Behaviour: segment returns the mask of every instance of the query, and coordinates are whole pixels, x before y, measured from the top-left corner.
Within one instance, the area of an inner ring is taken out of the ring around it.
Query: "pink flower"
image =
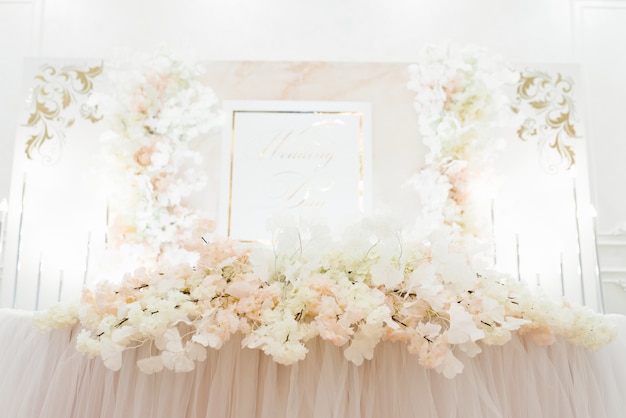
[[[150,165],[151,163],[151,158],[153,151],[152,147],[143,146],[134,154],[134,158],[135,162],[141,166],[146,167]]]
[[[543,326],[538,328],[532,328],[530,331],[530,335],[533,341],[537,344],[543,346],[547,346],[553,344],[555,341],[555,337],[553,333],[547,327]],[[523,331],[525,328],[520,329],[520,333],[524,333]]]

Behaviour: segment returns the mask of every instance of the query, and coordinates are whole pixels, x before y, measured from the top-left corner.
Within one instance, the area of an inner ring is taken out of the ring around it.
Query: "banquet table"
[[[210,350],[206,360],[199,363],[194,371],[185,373],[165,371],[149,375],[142,373],[135,364],[137,357],[146,355],[147,345],[124,353],[122,370],[115,372],[107,369],[100,358],[91,359],[74,349],[78,328],[41,333],[31,326],[32,312],[0,309],[0,371],[0,416],[10,418],[52,417],[56,418],[75,417],[261,417],[268,418],[291,417],[386,417],[541,417],[550,418],[563,417],[616,418],[626,416],[626,316],[609,315],[619,329],[618,337],[611,343],[595,352],[557,340],[552,346],[539,346],[525,336],[516,336],[504,346],[483,346],[483,352],[471,359],[460,355],[465,371],[451,380],[431,370],[423,369],[402,343],[380,343],[372,359],[358,367],[344,359],[341,348],[318,339],[309,342],[307,358],[291,366],[279,365],[261,351],[240,348],[240,340],[234,338],[219,350]]]

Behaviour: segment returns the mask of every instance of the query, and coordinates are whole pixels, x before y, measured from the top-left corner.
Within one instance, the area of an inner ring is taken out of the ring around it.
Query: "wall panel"
[[[17,123],[18,107],[22,105],[24,99],[19,97],[22,71],[22,57],[31,51],[31,39],[33,27],[33,5],[31,1],[0,1],[0,201],[9,195],[9,188],[15,128]]]
[[[589,142],[592,194],[598,214],[597,218],[599,265],[604,289],[606,310],[610,312],[626,313],[626,187],[623,183],[626,178],[626,129],[623,122],[626,111],[626,24],[626,0],[574,0],[575,45],[577,56],[581,63],[585,91],[587,136]]]
[[[598,230],[602,235],[612,231],[626,223],[626,187],[619,185],[626,177],[626,130],[623,123],[623,119],[626,112],[626,78],[626,1],[582,1],[576,3],[577,47],[578,55],[582,65],[586,100],[587,124],[587,136],[591,144],[592,187],[598,213]]]

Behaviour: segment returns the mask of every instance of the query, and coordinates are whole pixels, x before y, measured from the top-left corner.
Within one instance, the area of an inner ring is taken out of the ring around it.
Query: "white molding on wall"
[[[618,232],[611,233],[597,234],[597,242],[599,247],[603,247],[606,246],[610,247],[619,246],[626,246],[626,232],[616,231]]]
[[[626,254],[626,231],[617,231],[610,233],[596,234],[597,272],[602,294],[602,299],[603,313],[625,313],[622,308],[626,299],[626,258],[619,255],[620,253]],[[610,285],[620,286],[624,293],[610,291]]]
[[[599,257],[599,269],[600,277],[603,288],[605,312],[626,314],[624,307],[626,304],[626,256],[626,233],[614,233],[598,235],[597,240],[597,249]],[[619,289],[614,289],[616,285]]]
[[[576,23],[580,22],[580,16],[584,9],[611,9],[626,8],[626,0],[571,0],[572,8],[572,16],[574,20],[574,27],[576,27]]]
[[[603,282],[603,284],[612,284],[616,285],[621,286],[624,291],[626,292],[626,279],[604,279]]]
[[[0,0],[0,7],[6,5],[18,5],[29,6],[32,8],[31,17],[31,30],[29,42],[29,47],[23,54],[22,58],[28,56],[41,56],[42,48],[42,42],[44,10],[44,6],[45,0]]]
[[[617,268],[606,268],[601,271],[606,274],[611,274],[615,275],[618,274],[622,274],[626,276],[626,267],[621,268],[621,267]]]
[[[598,239],[598,246],[601,247],[615,247],[626,246],[626,239],[620,237],[620,239],[618,240]]]
[[[615,12],[626,13],[626,0],[570,0],[572,32],[572,40],[575,60],[580,64],[583,96],[587,101],[593,96],[592,85],[595,81],[589,78],[598,76],[589,74],[589,64],[587,56],[593,46],[589,46],[589,40],[593,41],[593,33],[587,28],[585,19],[589,16],[587,12],[601,12],[608,14]],[[602,170],[597,160],[594,156],[598,150],[589,145],[588,153],[591,199],[592,205],[597,209],[601,207],[600,197],[603,191],[601,174]],[[597,246],[617,246],[621,245],[614,235],[622,235],[621,240],[626,243],[626,236],[620,230],[612,231],[605,225],[597,238]],[[602,138],[597,138],[599,128],[595,124],[597,123],[591,115],[591,109],[586,109],[585,116],[585,134],[586,140],[591,141]],[[617,222],[613,221],[612,224],[626,223],[626,218]],[[606,206],[606,193],[604,193],[604,203]]]
[[[32,0],[33,4],[31,28],[30,50],[29,52],[31,56],[40,57],[42,53],[43,44],[44,9],[45,0]]]
[[[572,2],[576,8],[576,6],[580,7],[601,8],[626,7],[626,0],[572,0]]]
[[[599,247],[607,247],[626,246],[626,234],[620,233],[615,233],[613,234],[598,234],[597,238],[597,242]]]
[[[626,9],[626,0],[571,0],[572,32],[575,58],[580,62],[582,53],[581,49],[583,36],[581,28],[582,24],[583,14],[585,10],[604,9]]]

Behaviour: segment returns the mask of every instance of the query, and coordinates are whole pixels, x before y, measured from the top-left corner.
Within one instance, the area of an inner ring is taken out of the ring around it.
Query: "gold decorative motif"
[[[521,72],[513,102],[513,111],[524,115],[525,119],[517,131],[518,136],[523,142],[537,137],[538,143],[538,150],[542,165],[550,172],[556,172],[560,170],[569,170],[575,163],[575,153],[570,143],[571,139],[578,138],[574,124],[574,101],[572,97],[573,81],[559,73],[556,74],[556,79],[551,75],[545,72],[527,70]]]
[[[94,79],[102,73],[103,65],[84,68],[71,65],[58,69],[51,65],[43,65],[39,74],[34,77],[35,82],[29,102],[31,107],[30,115],[24,126],[34,128],[35,132],[29,138],[26,143],[25,153],[30,160],[38,156],[45,162],[51,162],[58,158],[65,134],[65,130],[74,124],[76,118],[71,115],[64,115],[71,105],[78,107],[79,116],[94,123],[98,122],[102,117],[98,113],[96,107],[79,100],[81,96],[86,96],[92,91]]]

